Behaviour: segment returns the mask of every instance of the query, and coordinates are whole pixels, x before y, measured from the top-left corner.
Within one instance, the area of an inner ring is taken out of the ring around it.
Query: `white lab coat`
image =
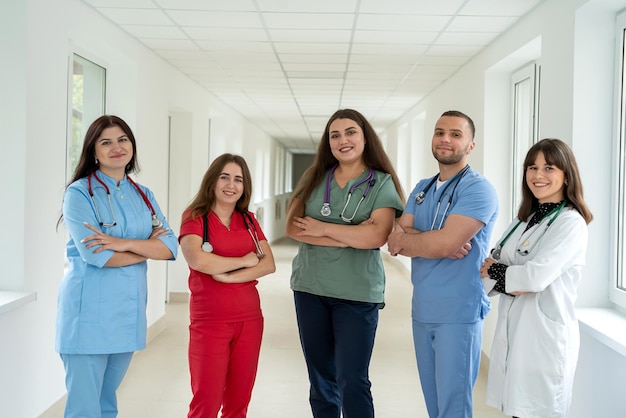
[[[526,418],[548,418],[567,417],[570,404],[574,374],[577,362],[579,345],[579,331],[574,306],[585,260],[587,241],[587,225],[581,215],[573,209],[564,208],[542,237],[540,232],[546,227],[549,217],[524,233],[527,223],[522,222],[503,246],[500,262],[509,266],[506,272],[506,293],[518,291],[529,293],[514,297],[500,294],[497,324],[491,354],[487,390],[487,404],[496,408],[508,415]],[[526,243],[532,245],[534,240],[538,242],[528,255],[520,255],[516,250]],[[515,219],[503,236],[518,223]],[[491,291],[490,296],[497,294]]]

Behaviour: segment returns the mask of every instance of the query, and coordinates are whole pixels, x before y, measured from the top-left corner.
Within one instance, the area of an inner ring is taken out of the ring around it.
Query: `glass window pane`
[[[70,86],[70,127],[67,144],[67,157],[66,178],[70,180],[79,158],[85,133],[91,123],[105,112],[106,69],[78,55],[74,54],[72,58],[72,70]]]
[[[513,147],[512,196],[513,200],[512,204],[513,216],[517,214],[518,207],[521,202],[521,190],[520,183],[523,173],[523,164],[525,156],[528,150],[537,140],[537,122],[535,116],[537,113],[537,100],[536,93],[538,80],[536,76],[536,64],[531,64],[517,71],[512,77],[513,91]]]

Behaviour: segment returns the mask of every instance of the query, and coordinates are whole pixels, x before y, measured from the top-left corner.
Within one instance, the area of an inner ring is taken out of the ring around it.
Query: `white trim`
[[[623,84],[624,74],[624,32],[626,28],[626,13],[620,13],[616,19],[615,33],[616,49],[615,56],[616,60],[615,79],[614,117],[613,136],[615,145],[613,154],[614,162],[612,193],[613,198],[611,203],[612,211],[611,221],[617,234],[612,234],[611,241],[611,275],[612,279],[609,285],[609,300],[622,307],[626,307],[626,293],[619,286],[626,284],[624,268],[626,261],[621,250],[626,244],[626,226],[620,223],[626,220],[624,192],[626,188],[623,183],[626,178],[626,166],[622,161],[625,152],[626,140],[624,129],[621,125],[624,110],[624,88]]]
[[[4,291],[0,291],[0,314],[16,309],[28,303],[36,300],[37,296],[36,292],[26,292]]]
[[[605,308],[585,308],[576,310],[579,321],[580,330],[601,342],[626,358],[626,334],[623,329],[626,329],[626,316],[613,309]]]

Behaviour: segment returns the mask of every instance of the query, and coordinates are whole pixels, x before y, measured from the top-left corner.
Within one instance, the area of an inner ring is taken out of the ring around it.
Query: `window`
[[[397,155],[396,160],[396,172],[400,180],[404,190],[406,191],[411,179],[410,174],[411,154],[409,150],[410,148],[408,123],[404,123],[398,128],[396,148]]]
[[[613,266],[615,278],[609,289],[611,301],[626,307],[626,278],[624,277],[626,264],[626,211],[626,94],[626,65],[625,61],[626,31],[626,12],[617,16],[616,25],[616,79],[615,122],[614,126],[617,152],[614,153],[616,160],[614,165],[617,171],[613,177],[617,180],[613,187],[617,198],[615,219],[617,226],[616,244],[612,246],[614,258]]]
[[[536,115],[538,115],[538,106],[539,66],[535,64],[530,64],[518,70],[512,74],[513,121],[513,144],[512,185],[512,203],[513,217],[516,216],[522,197],[520,183],[523,173],[523,163],[528,150],[538,139],[538,121]]]
[[[105,113],[105,105],[106,69],[78,55],[73,54],[70,64],[71,70],[69,88],[69,99],[70,97],[68,124],[69,124],[67,144],[66,178],[71,179],[80,155],[85,134],[90,124],[97,118]]]
[[[275,152],[274,159],[274,165],[273,170],[271,176],[275,177],[274,178],[274,195],[282,195],[285,191],[285,174],[284,176],[285,168],[285,148],[276,145],[274,152]]]

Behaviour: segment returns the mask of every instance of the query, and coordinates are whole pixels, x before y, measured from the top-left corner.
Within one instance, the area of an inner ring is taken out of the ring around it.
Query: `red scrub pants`
[[[263,318],[246,321],[225,323],[204,321],[192,321],[190,326],[189,361],[193,397],[187,418],[217,418],[218,412],[222,409],[221,418],[245,418],[256,376],[263,330]]]

